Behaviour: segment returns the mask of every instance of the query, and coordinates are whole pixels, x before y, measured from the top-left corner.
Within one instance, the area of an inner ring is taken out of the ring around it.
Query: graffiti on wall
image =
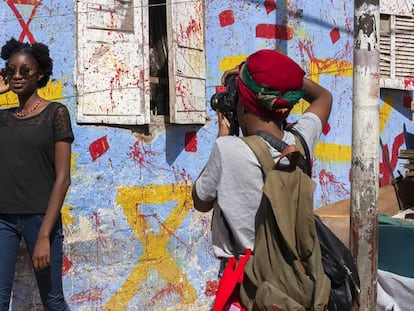
[[[327,125],[323,130],[323,138],[318,142],[314,151],[314,158],[319,164],[314,175],[319,182],[317,189],[317,206],[322,206],[350,196],[350,186],[351,170],[349,164],[352,158],[352,148],[350,139],[346,139],[345,143],[337,142],[341,137],[329,135],[333,126],[338,126],[338,124],[330,125],[344,118],[342,114],[351,113],[351,103],[352,94],[335,92],[339,83],[347,78],[352,79],[353,69],[352,59],[353,47],[351,38],[353,18],[344,18],[345,23],[344,27],[338,27],[334,18],[332,26],[327,23],[321,26],[332,27],[328,32],[329,36],[329,44],[341,47],[332,58],[318,57],[313,48],[317,43],[313,39],[313,34],[299,23],[299,19],[304,17],[307,12],[291,1],[281,1],[265,0],[263,6],[255,12],[263,17],[255,24],[253,17],[250,26],[240,25],[244,17],[236,10],[225,8],[218,13],[219,24],[221,28],[235,27],[239,22],[239,28],[247,28],[246,33],[252,28],[250,32],[257,39],[268,39],[266,48],[285,48],[283,41],[290,41],[292,45],[297,45],[296,52],[292,54],[305,65],[308,77],[319,84],[323,75],[325,86],[331,90],[334,96],[334,105],[339,105],[344,107],[335,108]],[[385,144],[383,152],[383,158],[380,164],[380,186],[388,185],[391,181],[391,176],[386,163],[386,156],[389,156],[392,170],[396,170],[398,166],[398,152],[404,143],[402,132],[398,132],[393,139],[392,148]],[[244,61],[247,55],[243,54],[225,55],[220,58],[220,72],[230,69]],[[394,99],[391,98],[382,105],[380,115],[382,126],[382,131],[390,116],[394,111],[393,104]],[[293,117],[304,112],[309,104],[303,100],[291,110]],[[268,15],[275,11],[279,11],[278,23],[263,23],[260,21],[265,19],[264,15]],[[336,170],[337,165],[341,166],[348,165],[348,173],[341,176],[335,176]],[[350,125],[340,134],[348,133],[351,138]],[[330,85],[326,85],[326,76],[331,76]],[[343,179],[347,174],[348,180]],[[352,14],[352,10],[345,13]],[[353,121],[349,119],[349,125]],[[412,101],[407,99],[406,103]],[[408,107],[411,105],[403,104]],[[276,41],[272,42],[269,39]]]
[[[118,128],[80,126],[74,122],[76,154],[72,154],[73,183],[67,201],[61,211],[65,233],[65,251],[63,259],[63,271],[67,300],[73,310],[131,310],[139,306],[144,310],[161,309],[169,304],[167,300],[172,297],[177,305],[192,305],[202,301],[209,305],[217,288],[216,270],[217,264],[209,247],[210,220],[208,215],[195,214],[192,208],[190,180],[198,174],[209,153],[209,147],[215,138],[215,125],[213,118],[202,129],[176,127],[171,136],[161,132],[148,139],[129,130]],[[248,43],[252,42],[255,48],[280,48],[292,54],[303,66],[312,80],[329,86],[334,95],[335,110],[315,150],[314,180],[318,183],[318,205],[328,204],[350,195],[349,184],[352,150],[350,140],[345,136],[350,134],[351,96],[349,88],[341,89],[343,83],[352,79],[352,45],[349,39],[350,20],[329,24],[322,35],[301,25],[300,18],[308,11],[295,7],[295,1],[264,0],[253,4],[241,0],[231,4],[223,1],[209,1],[207,11],[217,4],[215,19],[208,19],[209,36],[215,37],[206,46],[211,63],[207,75],[207,81],[242,62],[253,48]],[[386,154],[394,170],[398,169],[398,151],[405,144],[401,129],[390,131],[399,103],[395,97],[386,97],[380,108],[380,129],[385,138],[383,156],[380,166],[381,185],[389,184],[392,180],[384,159]],[[11,16],[15,18],[16,38],[34,43],[42,30],[35,28],[33,21],[48,1],[20,0],[4,1]],[[65,95],[71,87],[62,77],[40,90],[40,95],[48,99],[65,101],[73,114],[76,99]],[[0,95],[0,107],[10,107],[17,104],[17,98],[11,93]],[[291,111],[293,120],[307,108],[309,103],[302,101]],[[61,75],[70,76],[73,72],[76,50],[67,54],[71,66]],[[193,22],[181,31],[183,37],[198,29]],[[177,149],[172,159],[167,159],[167,144]],[[61,31],[69,40],[74,40],[74,29]],[[323,16],[341,16],[327,9],[317,13]],[[28,306],[28,302],[19,301],[17,296],[14,306]],[[111,79],[111,88],[119,87],[117,79]],[[328,47],[338,52],[324,54]],[[314,11],[322,5],[313,3]],[[33,284],[24,286],[29,292]],[[97,55],[106,51],[97,49]],[[47,31],[56,36],[53,29]],[[345,15],[351,12],[345,9]]]
[[[37,9],[41,3],[41,1],[31,0],[7,0],[6,2],[15,16],[22,29],[22,30],[18,38],[19,41],[23,41],[26,37],[31,44],[35,43],[36,41],[29,27],[35,16]],[[25,10],[31,10],[29,16],[26,21],[18,8],[23,5]]]
[[[130,226],[136,237],[140,242],[142,246],[143,254],[138,258],[136,267],[132,271],[121,287],[109,301],[106,305],[106,310],[117,310],[124,309],[132,298],[136,294],[140,284],[146,281],[151,270],[156,270],[160,278],[162,278],[169,284],[167,289],[159,293],[159,295],[165,295],[167,290],[175,292],[181,297],[182,302],[187,304],[195,301],[197,295],[192,285],[176,263],[174,258],[170,255],[166,248],[169,241],[174,235],[175,231],[186,216],[193,205],[191,197],[191,187],[185,184],[177,184],[173,185],[163,185],[159,186],[153,185],[142,187],[121,188],[118,192],[117,203],[121,205]],[[144,204],[158,204],[172,201],[177,202],[168,216],[164,221],[159,219],[159,215],[155,214],[150,215],[142,213],[140,206]],[[155,232],[148,222],[150,219],[156,221],[159,225],[159,232]],[[153,297],[154,305],[158,297]]]

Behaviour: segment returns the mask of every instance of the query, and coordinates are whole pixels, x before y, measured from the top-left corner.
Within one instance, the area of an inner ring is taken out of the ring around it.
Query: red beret
[[[272,119],[282,119],[286,118],[295,103],[304,96],[303,84],[303,80],[305,73],[301,67],[289,57],[282,53],[274,50],[264,49],[251,54],[247,59],[246,63],[241,65],[238,82],[239,97],[246,108],[255,114]],[[287,108],[284,113],[281,113],[280,108]]]

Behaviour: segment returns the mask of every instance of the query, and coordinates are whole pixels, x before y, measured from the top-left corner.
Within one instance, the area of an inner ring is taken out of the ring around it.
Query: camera
[[[227,76],[224,85],[227,89],[223,92],[218,92],[213,95],[210,102],[211,108],[215,111],[220,111],[227,118],[230,123],[230,135],[239,135],[239,127],[236,110],[238,98],[237,83],[237,74]]]

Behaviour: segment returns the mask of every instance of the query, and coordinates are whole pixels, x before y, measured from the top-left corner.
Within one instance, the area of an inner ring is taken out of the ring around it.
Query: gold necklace
[[[29,110],[27,112],[17,111],[15,113],[17,117],[22,118],[27,116],[37,109],[40,105],[42,103],[42,99],[38,99],[40,100]]]

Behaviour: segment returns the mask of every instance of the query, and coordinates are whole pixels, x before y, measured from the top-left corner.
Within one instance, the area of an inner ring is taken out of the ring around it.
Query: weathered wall
[[[216,135],[216,114],[210,110],[206,126],[174,125],[154,131],[148,137],[128,129],[105,126],[78,125],[75,121],[76,109],[76,95],[73,79],[76,57],[75,19],[74,4],[70,1],[7,0],[0,3],[0,37],[2,44],[11,36],[30,42],[41,41],[50,46],[55,66],[53,81],[44,91],[45,96],[62,102],[70,109],[76,138],[73,147],[72,183],[63,210],[65,235],[64,264],[64,288],[71,310],[207,310],[217,284],[216,277],[218,265],[209,246],[210,217],[193,211],[190,193],[191,185],[204,165]],[[329,123],[316,147],[313,176],[316,183],[315,208],[320,207],[350,196],[352,85],[352,52],[353,1],[240,1],[222,1],[206,1],[207,105],[223,72],[241,61],[250,53],[262,48],[276,48],[286,53],[302,65],[310,78],[321,83],[334,94],[334,105]],[[410,94],[387,91],[382,94],[380,105],[381,135],[394,169],[404,171],[397,158],[399,148],[405,148],[401,124],[406,124],[408,131],[414,132],[409,105],[411,101]],[[30,265],[23,249],[19,259],[12,310],[41,310],[34,284],[30,277]],[[381,184],[389,184],[390,178],[383,160],[381,164]],[[292,111],[291,122],[306,108],[307,103],[301,103]],[[0,105],[6,105],[14,99],[8,95],[0,97]]]

